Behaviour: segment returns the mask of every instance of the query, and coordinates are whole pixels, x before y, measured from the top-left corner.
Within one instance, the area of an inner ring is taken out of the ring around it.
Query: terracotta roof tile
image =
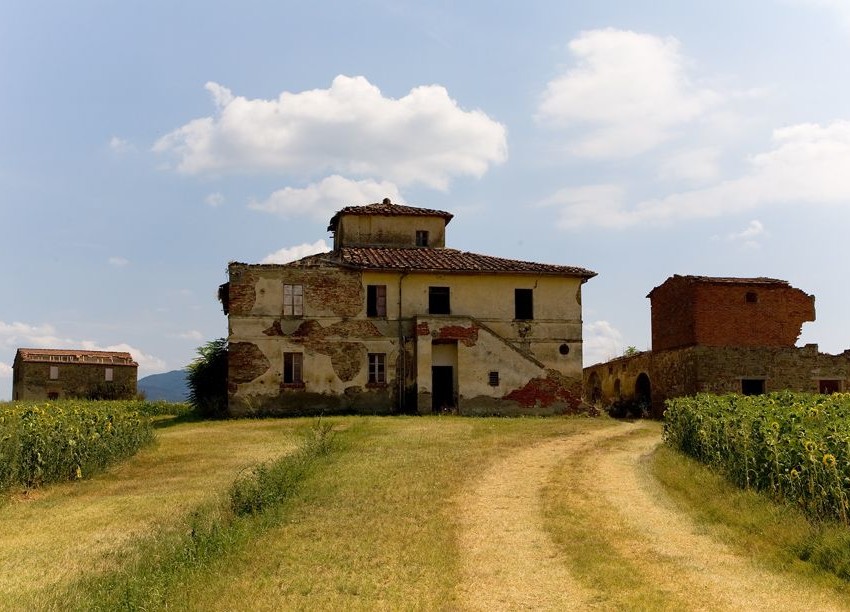
[[[418,248],[390,248],[344,247],[338,251],[317,255],[312,255],[284,265],[291,267],[309,267],[322,264],[341,265],[360,269],[383,270],[400,270],[446,272],[523,273],[575,276],[585,278],[592,278],[596,273],[580,267],[546,264],[508,259],[460,251],[452,249]]]
[[[394,204],[393,205],[387,197],[383,202],[366,205],[348,206],[336,212],[329,222],[328,231],[336,231],[337,229],[339,220],[342,215],[367,215],[390,216],[435,216],[444,218],[447,224],[452,220],[453,214],[445,211]]]

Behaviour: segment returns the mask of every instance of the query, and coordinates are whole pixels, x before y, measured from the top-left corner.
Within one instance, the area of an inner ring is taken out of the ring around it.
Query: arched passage
[[[590,404],[595,404],[602,400],[602,389],[600,377],[597,372],[592,372],[588,377],[585,391],[587,399]]]
[[[639,405],[643,405],[648,412],[652,402],[651,383],[647,373],[641,373],[637,378],[635,385],[635,400]]]

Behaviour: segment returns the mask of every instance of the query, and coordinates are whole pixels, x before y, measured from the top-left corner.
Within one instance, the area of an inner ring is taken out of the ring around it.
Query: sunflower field
[[[68,400],[47,402],[17,402],[0,404],[0,493],[16,487],[33,488],[47,483],[88,477],[115,462],[130,456],[154,439],[154,433],[148,413],[158,411],[158,406],[136,401],[108,401]]]
[[[776,499],[796,504],[812,517],[837,520],[850,525],[850,394],[827,395],[781,392],[757,396],[726,395],[720,396],[706,394],[668,400],[663,433],[667,444],[720,471],[739,486],[767,492]]]

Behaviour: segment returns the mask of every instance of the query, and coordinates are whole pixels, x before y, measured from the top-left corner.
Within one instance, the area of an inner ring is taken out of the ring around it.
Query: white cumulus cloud
[[[13,370],[11,366],[3,362],[0,362],[0,378],[11,378],[13,374]]]
[[[416,183],[445,190],[451,179],[460,176],[481,177],[491,165],[503,162],[507,156],[506,128],[479,110],[464,111],[439,84],[414,87],[407,95],[397,99],[385,97],[379,89],[365,78],[339,75],[328,88],[293,93],[284,91],[275,99],[251,99],[236,95],[222,85],[210,82],[206,85],[217,107],[214,115],[193,120],[159,139],[153,147],[154,151],[174,155],[179,171],[192,174],[232,172],[280,172],[311,176],[332,173],[361,177],[381,177],[400,185]]]
[[[575,130],[578,136],[569,149],[576,155],[593,158],[626,157],[647,151],[674,136],[678,127],[699,119],[724,99],[720,93],[695,85],[690,78],[687,59],[681,54],[679,42],[674,38],[662,38],[647,34],[609,28],[583,32],[568,44],[576,65],[548,83],[537,112],[537,119],[547,125]]]
[[[845,204],[850,198],[850,121],[837,121],[827,125],[801,124],[773,130],[774,149],[749,158],[746,172],[737,179],[726,180],[705,188],[675,193],[662,198],[645,200],[629,207],[625,199],[601,198],[596,203],[560,197],[558,192],[542,203],[560,205],[560,227],[572,229],[585,226],[622,227],[646,223],[658,223],[701,218],[713,218],[778,204],[813,205],[825,206]]]
[[[623,338],[621,332],[607,321],[601,320],[585,323],[583,330],[583,360],[585,366],[603,362],[622,354],[623,348]]]
[[[369,179],[357,181],[347,179],[338,175],[334,175],[303,188],[288,187],[275,191],[266,200],[249,202],[249,208],[277,214],[285,218],[302,215],[309,215],[319,220],[326,221],[339,209],[348,205],[356,205],[382,201],[386,196],[396,203],[402,203],[403,199],[400,194],[396,185],[389,182],[379,182]]]
[[[260,263],[267,264],[282,264],[297,260],[307,256],[327,252],[332,249],[323,239],[311,244],[306,243],[290,247],[286,247],[279,250],[266,256]]]

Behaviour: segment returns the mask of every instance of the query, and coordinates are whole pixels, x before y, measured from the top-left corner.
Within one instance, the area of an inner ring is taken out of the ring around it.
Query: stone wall
[[[95,397],[105,399],[133,399],[137,392],[137,366],[113,364],[75,363],[60,363],[16,361],[13,384],[13,400],[39,400]],[[58,379],[50,380],[50,366],[58,368]],[[112,381],[106,381],[106,368],[112,368]]]
[[[585,397],[588,401],[595,400],[602,406],[608,406],[618,399],[631,399],[635,397],[637,377],[644,372],[648,377],[651,385],[652,415],[662,415],[664,401],[669,398],[693,395],[700,392],[721,393],[742,393],[742,380],[764,380],[764,392],[787,390],[818,393],[821,380],[834,381],[840,391],[850,391],[850,350],[838,355],[819,353],[816,344],[803,347],[689,347],[675,350],[646,352],[634,357],[625,357],[584,369]]]

